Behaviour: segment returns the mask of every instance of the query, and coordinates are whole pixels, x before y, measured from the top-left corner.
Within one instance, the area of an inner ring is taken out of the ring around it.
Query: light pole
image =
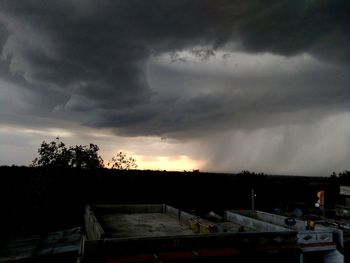
[[[256,196],[254,192],[254,189],[252,188],[251,194],[252,208],[253,212],[255,209],[255,196]]]

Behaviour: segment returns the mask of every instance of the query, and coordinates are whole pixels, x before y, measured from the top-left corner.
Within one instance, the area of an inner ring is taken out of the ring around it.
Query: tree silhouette
[[[118,152],[116,156],[112,157],[112,158],[108,163],[107,165],[112,169],[126,170],[135,169],[137,168],[136,160],[135,159],[131,157],[127,157],[127,155],[126,154],[122,152]]]
[[[103,160],[98,154],[99,148],[96,144],[91,144],[88,146],[77,145],[77,146],[67,148],[63,142],[57,137],[56,140],[48,143],[43,141],[39,149],[38,148],[39,157],[34,159],[31,166],[36,167],[45,167],[68,168],[77,168],[86,169],[103,168]]]

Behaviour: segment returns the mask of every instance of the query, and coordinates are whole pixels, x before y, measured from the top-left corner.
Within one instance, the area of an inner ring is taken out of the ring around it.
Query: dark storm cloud
[[[31,114],[54,118],[72,119],[91,126],[116,128],[118,133],[126,135],[159,135],[180,136],[187,131],[205,132],[218,127],[248,127],[254,122],[259,124],[259,114],[290,112],[329,105],[347,105],[350,97],[348,91],[349,79],[347,75],[350,58],[350,38],[349,25],[350,1],[316,1],[311,0],[295,1],[223,1],[184,0],[170,1],[78,1],[4,1],[0,1],[0,46],[4,60],[0,67],[2,79],[33,92]],[[227,80],[231,86],[242,91],[239,96],[228,90],[216,92],[214,84],[211,92],[202,92],[189,96],[178,94],[167,98],[167,89],[180,88],[173,83],[163,87],[163,94],[149,85],[146,67],[149,58],[169,52],[174,54],[173,58],[177,60],[175,52],[188,49],[196,56],[206,59],[231,42],[240,43],[240,50],[249,53],[269,52],[287,56],[309,53],[322,60],[339,65],[339,69],[315,72],[287,77],[272,75],[274,79],[242,79],[238,76]],[[192,49],[201,45],[204,49]]]
[[[282,54],[293,54],[301,50],[308,51],[314,51],[317,55],[330,57],[333,55],[338,59],[349,58],[349,50],[347,47],[349,44],[349,12],[350,4],[346,1],[315,1],[304,0],[300,1],[280,1],[271,5],[269,8],[261,8],[256,15],[247,16],[240,25],[239,30],[242,40],[247,48],[251,50],[262,51],[268,50],[278,52]],[[341,51],[343,54],[339,57]]]
[[[237,129],[254,129],[266,126],[282,124],[287,121],[303,123],[308,122],[326,115],[349,110],[350,92],[348,88],[350,78],[347,74],[348,70],[334,72],[329,71],[305,74],[294,76],[280,78],[276,76],[272,78],[246,79],[237,79],[227,80],[232,87],[239,86],[240,92],[228,90],[212,92],[205,94],[199,94],[192,97],[173,100],[158,101],[139,108],[132,108],[117,112],[102,112],[97,120],[99,122],[90,122],[89,126],[118,127],[120,132],[126,135],[167,135],[173,137],[190,137],[207,134],[214,133],[218,130]],[[304,118],[295,113],[308,110]],[[201,79],[197,85],[205,85],[206,80]],[[288,119],[282,114],[291,114]],[[292,117],[294,113],[296,118]]]

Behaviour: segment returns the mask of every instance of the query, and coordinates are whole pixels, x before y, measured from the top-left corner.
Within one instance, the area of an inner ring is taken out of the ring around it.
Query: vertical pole
[[[326,211],[325,204],[325,194],[324,192],[323,205],[323,212],[324,222],[326,222],[326,214],[325,209]]]
[[[254,197],[255,199],[254,189],[252,188],[251,196],[252,202],[252,209],[254,212],[255,209],[255,207],[254,200],[255,202]]]

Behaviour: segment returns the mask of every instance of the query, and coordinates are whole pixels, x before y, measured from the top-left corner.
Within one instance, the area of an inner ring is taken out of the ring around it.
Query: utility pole
[[[251,193],[252,208],[253,212],[255,209],[255,195],[253,187]]]
[[[325,199],[323,195],[323,213],[324,223],[326,223],[326,214]]]

